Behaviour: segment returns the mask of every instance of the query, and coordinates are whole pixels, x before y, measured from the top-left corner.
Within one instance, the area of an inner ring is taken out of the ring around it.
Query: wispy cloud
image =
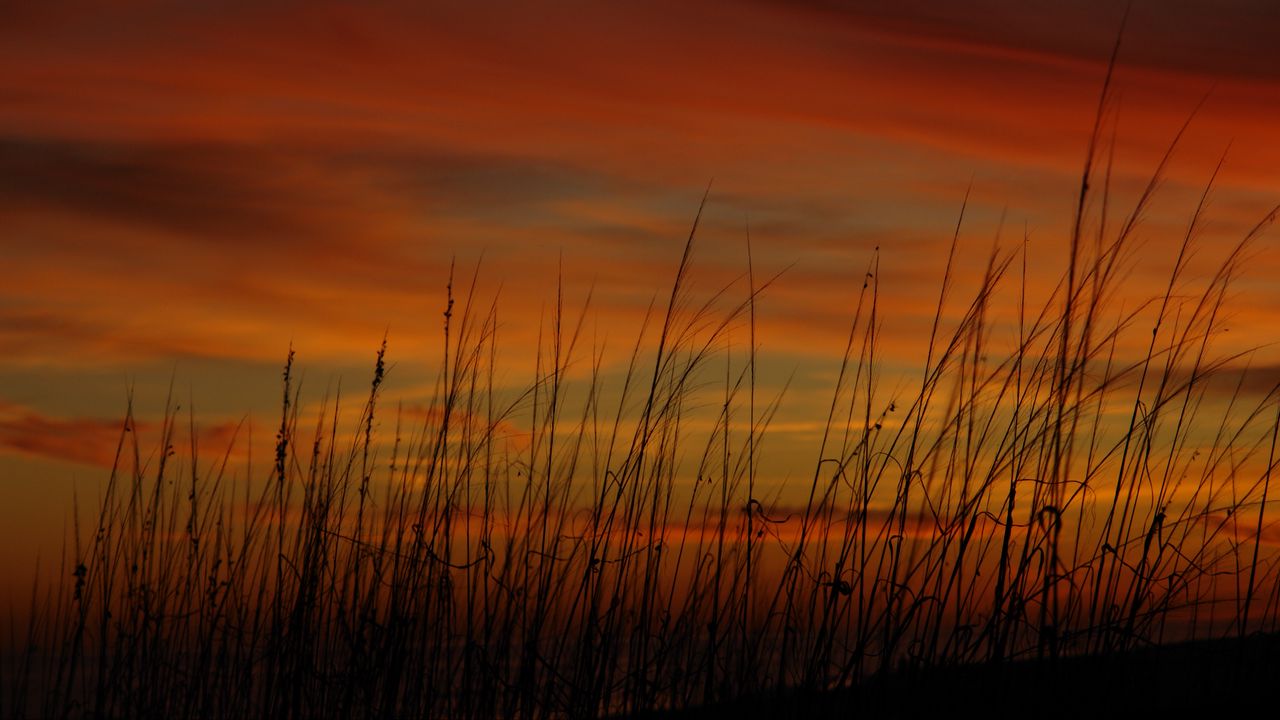
[[[450,261],[458,259],[459,281],[483,255],[481,295],[501,293],[500,339],[508,347],[531,346],[561,277],[573,299],[594,285],[599,332],[617,347],[668,283],[703,187],[715,179],[696,254],[701,288],[721,288],[744,271],[747,227],[760,274],[791,268],[761,302],[758,320],[762,340],[827,359],[840,350],[862,275],[880,246],[885,353],[909,361],[933,311],[951,229],[971,183],[956,298],[980,271],[1004,213],[1006,248],[1032,234],[1029,296],[1042,298],[1052,285],[1102,76],[1121,13],[1112,3],[982,2],[976,13],[939,0],[904,3],[567,3],[535,8],[514,2],[497,13],[467,5],[278,3],[208,6],[141,3],[106,10],[88,2],[71,12],[26,7],[0,29],[0,218],[6,223],[6,285],[0,289],[0,336],[9,366],[130,364],[182,356],[276,361],[291,341],[304,356],[333,364],[363,361],[389,329],[397,357],[435,352]],[[1187,205],[1231,136],[1236,141],[1205,233],[1206,247],[1257,220],[1275,176],[1276,51],[1258,20],[1275,13],[1259,2],[1134,8],[1121,59],[1114,208],[1135,195],[1165,145],[1206,90],[1217,82],[1163,188],[1176,202],[1154,208],[1141,225],[1153,268],[1185,224]],[[1144,266],[1125,289],[1141,296],[1160,272]],[[1273,287],[1258,286],[1250,299],[1264,309],[1280,301]],[[1245,310],[1240,322],[1265,323],[1266,312]]]
[[[128,463],[129,433],[155,434],[159,427],[153,422],[135,421],[126,424],[125,418],[63,417],[48,415],[31,408],[0,401],[0,453],[14,453],[37,458],[109,468],[116,462],[118,451],[125,450],[124,458]],[[233,442],[239,433],[239,424],[223,422],[197,428],[197,442],[208,452],[223,453],[233,448]],[[148,457],[156,448],[143,447],[140,442],[140,450]],[[189,434],[184,431],[184,442],[190,442]]]

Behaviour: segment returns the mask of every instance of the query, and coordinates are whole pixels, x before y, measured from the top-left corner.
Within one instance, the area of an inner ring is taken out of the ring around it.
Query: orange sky
[[[827,390],[864,269],[880,246],[886,352],[902,368],[917,360],[961,200],[972,185],[959,283],[973,285],[1004,213],[1007,246],[1031,235],[1033,295],[1056,276],[1106,61],[1122,15],[1119,3],[989,0],[961,5],[944,0],[837,2],[665,2],[391,3],[258,2],[27,4],[0,24],[0,268],[0,525],[5,567],[25,560],[34,544],[55,553],[73,487],[92,498],[131,383],[142,415],[155,418],[171,376],[215,436],[250,414],[268,426],[277,397],[278,367],[291,342],[317,393],[338,377],[364,387],[377,343],[389,331],[394,394],[421,403],[434,364],[449,263],[467,278],[483,255],[481,295],[501,294],[502,342],[517,350],[533,343],[562,269],[569,305],[577,307],[594,286],[591,332],[624,354],[650,299],[666,292],[703,190],[713,183],[695,257],[696,281],[706,294],[744,272],[747,226],[760,276],[788,269],[761,301],[759,329],[770,391],[796,376],[785,415],[799,436]],[[1203,262],[1261,218],[1280,197],[1280,50],[1272,36],[1280,11],[1266,0],[1147,2],[1134,2],[1116,76],[1116,203],[1130,205],[1172,136],[1207,93],[1143,230],[1144,251],[1131,267],[1135,298],[1157,284],[1201,187],[1230,145],[1205,232]],[[1235,297],[1239,344],[1269,343],[1280,301],[1274,232],[1261,242]],[[513,384],[531,361],[514,349],[507,362]],[[1254,362],[1274,376],[1276,352]]]

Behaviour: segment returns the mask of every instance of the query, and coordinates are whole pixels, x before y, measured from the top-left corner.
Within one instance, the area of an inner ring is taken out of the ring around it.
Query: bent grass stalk
[[[516,391],[498,386],[498,304],[477,299],[478,274],[457,297],[452,269],[446,291],[441,362],[428,412],[416,422],[398,408],[391,438],[379,433],[388,370],[385,343],[377,350],[369,393],[353,423],[344,420],[342,392],[326,395],[308,424],[291,349],[284,365],[280,420],[267,477],[255,482],[251,446],[242,472],[233,460],[236,440],[211,459],[199,445],[195,410],[187,407],[186,438],[170,398],[154,452],[139,438],[131,399],[93,528],[70,531],[59,585],[32,588],[30,622],[10,627],[0,715],[47,717],[589,717],[713,703],[751,694],[846,687],[898,668],[1115,651],[1168,640],[1277,627],[1280,555],[1265,541],[1280,392],[1248,393],[1242,374],[1220,409],[1210,392],[1219,375],[1247,358],[1213,351],[1230,285],[1276,210],[1243,235],[1197,289],[1189,263],[1217,171],[1193,211],[1162,294],[1117,312],[1116,293],[1134,253],[1136,229],[1181,135],[1180,131],[1135,205],[1108,237],[1105,189],[1094,243],[1085,242],[1094,146],[1084,175],[1067,270],[1038,309],[1028,299],[1028,239],[1010,251],[995,244],[968,302],[953,304],[967,196],[953,235],[916,389],[891,393],[885,388],[881,256],[873,255],[857,297],[802,505],[761,497],[761,464],[771,450],[767,431],[784,399],[757,400],[756,306],[773,281],[758,279],[748,240],[744,294],[739,281],[699,300],[691,275],[698,219],[687,237],[666,303],[651,305],[615,381],[603,341],[588,335],[590,296],[575,317],[566,310],[562,282],[533,352],[534,378]],[[993,310],[1014,269],[1020,270],[1013,320]]]
[[[650,372],[641,371],[646,335],[637,340],[609,421],[603,411],[602,347],[592,347],[587,379],[573,382],[586,311],[569,323],[559,294],[533,384],[505,402],[495,385],[497,305],[475,320],[474,281],[457,317],[451,290],[445,317],[446,350],[432,414],[413,430],[398,412],[384,483],[373,480],[382,449],[374,421],[386,373],[385,346],[378,351],[370,391],[350,440],[341,440],[340,395],[322,402],[309,445],[303,443],[290,352],[269,484],[228,478],[231,447],[212,463],[201,458],[194,410],[188,409],[188,451],[180,458],[176,408],[165,415],[158,451],[146,456],[129,408],[93,534],[73,533],[65,587],[34,590],[32,623],[10,674],[6,712],[51,716],[227,716],[269,712],[289,716],[588,716],[700,704],[782,687],[829,689],[905,663],[938,664],[1117,649],[1159,640],[1185,615],[1184,634],[1275,626],[1276,556],[1264,544],[1278,392],[1249,400],[1238,385],[1206,446],[1193,437],[1206,424],[1205,383],[1234,357],[1211,359],[1209,347],[1238,260],[1266,223],[1248,234],[1190,302],[1175,297],[1201,210],[1197,208],[1156,313],[1146,354],[1134,362],[1117,357],[1120,339],[1139,325],[1136,311],[1105,324],[1103,303],[1126,238],[1101,247],[1078,281],[1066,280],[1037,316],[1027,319],[1020,289],[1016,344],[1010,356],[990,360],[991,297],[1015,261],[1026,267],[1025,250],[993,253],[978,289],[953,331],[930,351],[923,383],[913,397],[886,399],[877,386],[880,267],[874,259],[857,303],[806,505],[787,512],[755,497],[752,478],[777,401],[756,413],[754,339],[735,369],[731,324],[751,315],[763,283],[717,316],[714,301],[694,306],[686,295],[692,232],[657,333]],[[684,479],[687,429],[718,356],[725,370],[714,428],[705,435],[691,483]],[[1236,608],[1230,623],[1202,617],[1225,599]],[[1130,425],[1118,429],[1104,418],[1127,402]],[[939,334],[950,283],[949,268],[934,321]],[[527,427],[521,449],[503,428]],[[1269,597],[1261,616],[1252,614],[1260,589]],[[1234,521],[1246,509],[1255,513],[1251,528]],[[1248,579],[1224,589],[1218,575]],[[772,571],[772,594],[755,592]]]

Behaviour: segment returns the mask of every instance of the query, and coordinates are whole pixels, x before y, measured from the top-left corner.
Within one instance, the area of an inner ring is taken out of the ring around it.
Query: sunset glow
[[[761,551],[761,566],[848,596],[844,577],[787,569],[810,543],[814,568],[840,568],[878,546],[869,598],[883,585],[949,606],[953,590],[927,548],[974,542],[973,585],[955,589],[955,617],[1003,599],[1007,546],[1052,533],[1077,554],[1049,563],[1041,606],[1099,566],[1138,568],[1099,592],[1201,599],[1244,586],[1244,574],[1157,587],[1131,547],[1176,536],[1212,547],[1187,564],[1218,568],[1259,547],[1265,582],[1275,583],[1280,532],[1267,502],[1280,371],[1280,250],[1271,224],[1280,194],[1280,47],[1273,38],[1280,10],[1265,0],[1112,3],[996,0],[593,2],[546,3],[372,2],[19,3],[0,29],[0,568],[4,599],[25,608],[34,577],[57,578],[76,541],[88,541],[112,472],[150,474],[171,456],[188,478],[225,479],[229,523],[250,526],[270,504],[269,481],[281,478],[281,368],[293,352],[291,473],[328,453],[362,469],[372,497],[430,485],[439,474],[497,473],[513,495],[440,499],[442,511],[471,513],[438,533],[495,555],[547,530],[623,546],[614,560],[574,555],[574,572],[611,577],[607,564],[666,544],[690,555]],[[590,512],[631,462],[674,487],[650,540],[636,540]],[[511,490],[535,482],[539,463],[578,482],[563,497]],[[1131,548],[1112,548],[1108,501],[1132,477],[1124,518]],[[700,559],[673,570],[673,588],[706,582]],[[858,522],[882,528],[880,538],[835,539]],[[1178,627],[1213,623],[1188,599]],[[380,414],[365,426],[371,376]],[[516,541],[483,535],[492,519]],[[456,570],[478,560],[459,549]]]

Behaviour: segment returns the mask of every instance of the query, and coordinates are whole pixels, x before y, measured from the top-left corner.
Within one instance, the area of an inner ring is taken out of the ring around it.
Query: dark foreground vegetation
[[[1155,645],[1123,652],[1052,659],[905,669],[866,681],[855,687],[829,691],[803,690],[745,697],[720,704],[678,711],[654,712],[649,717],[693,720],[707,718],[808,718],[812,717],[929,718],[967,716],[990,718],[1104,718],[1168,716],[1183,717],[1221,717],[1234,712],[1271,712],[1280,697],[1280,635],[1256,634],[1245,637]]]
[[[497,306],[449,287],[439,374],[429,411],[412,415],[383,402],[384,354],[380,350],[369,390],[350,415],[336,391],[308,406],[288,356],[275,447],[248,461],[231,448],[199,447],[196,416],[170,411],[157,438],[142,440],[130,413],[93,522],[69,533],[60,583],[33,587],[31,607],[6,632],[0,717],[196,718],[595,717],[699,707],[751,714],[740,698],[789,698],[789,709],[853,698],[872,709],[962,698],[1026,711],[1088,701],[1090,685],[1125,693],[1144,676],[1109,665],[1155,644],[1276,630],[1280,589],[1267,504],[1276,460],[1277,389],[1246,381],[1246,357],[1215,352],[1230,286],[1274,212],[1224,248],[1197,247],[1211,180],[1180,238],[1160,240],[1175,253],[1164,293],[1137,301],[1120,293],[1127,272],[1142,261],[1138,228],[1166,164],[1125,213],[1108,196],[1107,149],[1092,147],[1061,281],[1045,299],[1029,300],[1025,243],[993,250],[973,293],[956,300],[953,247],[912,386],[885,387],[878,256],[851,293],[846,348],[821,423],[822,445],[786,507],[758,491],[778,397],[758,397],[754,310],[766,282],[750,266],[740,282],[702,298],[691,281],[692,232],[667,296],[655,305],[620,372],[605,366],[606,349],[582,331],[588,310],[568,311],[559,297],[536,349],[536,377],[516,391],[496,381],[500,323]],[[1169,686],[1183,665],[1161,659],[1149,676]],[[1271,674],[1274,642],[1256,640],[1265,660],[1243,666]],[[1191,257],[1213,251],[1218,265],[1193,274]],[[1193,645],[1158,658],[1210,659]]]

